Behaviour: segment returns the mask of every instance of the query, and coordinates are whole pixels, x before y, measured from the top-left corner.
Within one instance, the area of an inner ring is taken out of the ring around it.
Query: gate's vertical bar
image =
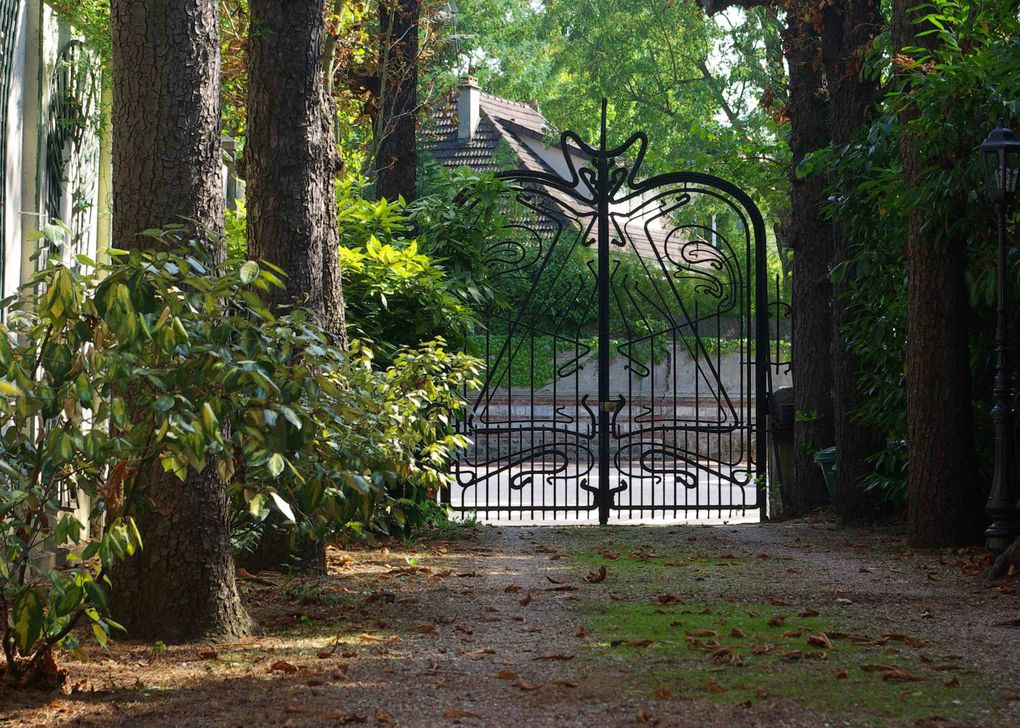
[[[610,350],[609,322],[610,308],[609,275],[610,271],[609,250],[609,160],[607,154],[607,98],[602,101],[600,144],[597,162],[597,177],[595,193],[597,199],[598,231],[597,251],[598,263],[598,335],[599,463],[598,501],[600,525],[608,524],[611,498],[609,478],[610,416],[608,409],[610,376]]]
[[[756,411],[755,420],[755,434],[756,486],[759,503],[760,519],[764,521],[768,518],[767,505],[768,500],[767,487],[767,446],[768,398],[771,394],[768,389],[769,331],[767,261],[765,223],[760,213],[752,203],[748,210],[752,221],[755,250],[755,367],[756,371],[755,392]]]

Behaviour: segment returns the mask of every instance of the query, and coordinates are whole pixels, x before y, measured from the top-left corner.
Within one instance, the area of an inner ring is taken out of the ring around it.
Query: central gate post
[[[610,184],[609,179],[609,160],[607,154],[607,99],[603,98],[602,105],[600,142],[597,163],[597,178],[595,188],[597,200],[598,232],[597,246],[598,296],[598,396],[599,402],[598,425],[599,436],[598,445],[598,490],[596,501],[598,508],[600,525],[607,525],[612,499],[609,479],[610,445],[610,337],[609,330],[610,304],[609,215]]]

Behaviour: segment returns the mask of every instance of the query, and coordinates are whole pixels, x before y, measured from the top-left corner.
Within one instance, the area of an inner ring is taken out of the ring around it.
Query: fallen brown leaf
[[[817,633],[809,636],[807,641],[810,646],[823,647],[827,649],[832,649],[833,645],[829,637],[824,633]]]
[[[718,638],[719,634],[716,630],[701,629],[697,629],[695,630],[691,630],[684,633],[689,637],[703,637]]]
[[[538,661],[568,661],[575,658],[575,654],[567,654],[559,653],[557,654],[552,654],[535,657],[533,660]]]
[[[882,681],[910,682],[919,681],[925,681],[927,678],[921,675],[915,674],[900,668],[896,668],[883,672]]]
[[[512,671],[508,669],[504,669],[497,673],[496,678],[504,680],[518,680],[518,675]]]
[[[523,680],[518,680],[514,685],[524,691],[531,691],[536,690],[542,687],[539,683],[538,685],[529,683]]]
[[[323,714],[324,719],[342,724],[363,723],[367,722],[367,715],[352,713],[344,713],[340,711],[331,711]]]
[[[270,671],[276,671],[283,672],[287,674],[297,673],[299,668],[291,663],[284,660],[279,660],[271,664]]]
[[[768,620],[767,625],[773,627],[778,627],[783,625],[785,621],[785,615],[775,615]]]
[[[510,584],[503,590],[507,593],[515,593],[520,591],[523,587],[517,584]]]
[[[607,578],[607,568],[605,565],[601,565],[597,571],[592,571],[585,577],[585,581],[591,584],[594,584],[602,582]]]
[[[446,719],[473,718],[481,717],[477,714],[469,711],[456,709],[452,709],[444,711],[443,716]]]
[[[861,671],[869,673],[872,672],[883,672],[896,669],[895,666],[879,664],[860,664],[858,666]]]
[[[530,592],[527,595],[517,601],[522,606],[528,606],[533,600],[533,596]]]
[[[657,698],[662,699],[670,699],[673,695],[672,691],[664,687],[659,687],[654,693]]]

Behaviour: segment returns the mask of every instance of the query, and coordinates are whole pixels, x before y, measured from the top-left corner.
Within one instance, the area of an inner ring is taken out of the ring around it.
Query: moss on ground
[[[663,698],[700,699],[731,704],[794,699],[809,707],[857,724],[880,725],[909,723],[934,716],[957,721],[987,716],[995,705],[1003,705],[1004,695],[989,689],[989,678],[967,667],[964,657],[946,654],[944,649],[913,636],[893,633],[880,622],[862,626],[809,608],[721,599],[714,601],[684,599],[683,594],[698,593],[689,581],[705,571],[739,568],[751,559],[719,555],[670,553],[651,558],[641,550],[607,560],[601,552],[574,554],[575,561],[595,571],[603,563],[611,569],[613,597],[606,591],[582,605],[592,651],[588,657],[601,671],[632,676],[630,688]],[[679,596],[662,592],[664,582],[683,591]]]

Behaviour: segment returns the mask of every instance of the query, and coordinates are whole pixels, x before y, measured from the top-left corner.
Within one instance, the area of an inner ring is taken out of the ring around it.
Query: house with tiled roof
[[[578,170],[590,164],[590,157],[577,146],[561,147],[559,134],[538,109],[528,104],[505,99],[482,91],[474,77],[464,77],[454,92],[446,97],[433,109],[431,123],[425,130],[424,149],[439,163],[451,169],[465,167],[477,172],[524,171],[553,174],[565,179],[571,178],[567,155],[571,158],[573,168]],[[648,207],[637,213],[631,211],[644,205],[639,198],[628,203],[626,210],[611,208],[611,213],[619,219],[628,239],[626,247],[642,256],[655,257],[653,248],[665,251],[668,235],[662,226],[658,208]],[[583,234],[591,240],[595,238],[594,219],[580,224],[570,208],[577,206],[566,194],[547,188],[565,219],[575,227],[589,225]],[[583,197],[587,195],[578,179],[575,187]]]

